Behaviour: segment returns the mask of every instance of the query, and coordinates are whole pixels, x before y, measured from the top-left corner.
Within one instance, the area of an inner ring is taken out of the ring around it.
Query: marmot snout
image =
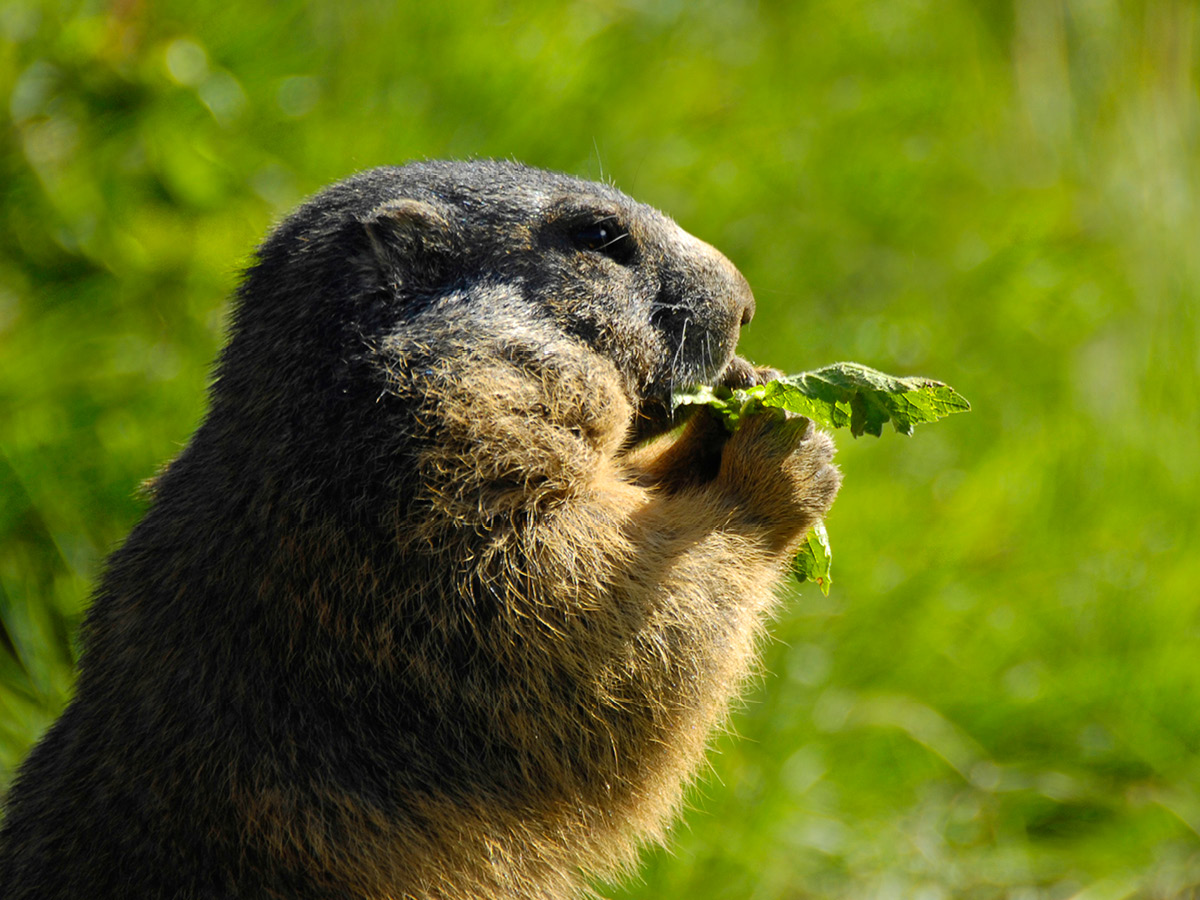
[[[702,414],[669,436],[671,391],[696,382],[746,384],[760,376],[733,349],[755,306],[747,282],[721,253],[612,188],[509,163],[476,161],[373,170],[329,188],[295,212],[264,241],[236,299],[229,342],[218,361],[209,414],[186,448],[156,483],[152,508],[110,560],[85,625],[77,696],[19,771],[0,833],[0,894],[7,898],[545,898],[577,896],[588,877],[628,865],[639,842],[658,838],[748,667],[775,588],[799,539],[830,507],[839,484],[829,439],[804,423],[753,422],[730,438]]]

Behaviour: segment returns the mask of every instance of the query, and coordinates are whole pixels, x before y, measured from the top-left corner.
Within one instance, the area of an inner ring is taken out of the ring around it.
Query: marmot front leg
[[[831,462],[835,449],[830,435],[816,429],[810,419],[777,410],[766,410],[745,419],[724,447],[719,472],[711,488],[724,494],[742,515],[744,527],[759,533],[770,551],[787,555],[812,526],[826,515],[839,489],[842,474]]]
[[[721,419],[707,407],[696,407],[691,411],[683,428],[677,437],[663,436],[625,455],[625,463],[635,475],[637,484],[673,493],[685,488],[702,486],[716,477],[720,467],[722,451],[730,435]]]
[[[643,485],[657,487],[671,492],[708,483],[717,476],[720,468],[722,450],[729,437],[728,430],[718,416],[705,406],[680,408],[687,417],[683,429],[676,438],[660,438],[628,454],[627,461],[631,468],[638,473],[638,482]],[[736,390],[749,388],[781,377],[782,373],[777,369],[755,365],[740,357],[733,357],[717,384]]]
[[[748,543],[759,552],[753,554],[771,567],[789,559],[808,530],[826,515],[840,487],[841,473],[831,462],[835,449],[831,436],[815,428],[811,420],[779,410],[766,410],[744,418],[735,434],[729,435],[716,415],[702,406],[676,441],[665,440],[661,448],[653,447],[642,457],[636,480],[642,486],[650,486],[657,496],[657,517],[665,522],[692,522],[700,529]],[[742,565],[754,565],[745,556]]]

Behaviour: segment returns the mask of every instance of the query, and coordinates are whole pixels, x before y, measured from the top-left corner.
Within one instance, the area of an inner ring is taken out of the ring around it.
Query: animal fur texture
[[[829,510],[839,483],[829,438],[804,419],[758,415],[731,437],[703,413],[671,432],[670,391],[692,383],[752,384],[759,374],[733,353],[740,328],[754,312],[750,287],[727,259],[659,213],[608,187],[511,163],[480,161],[374,169],[331,187],[300,208],[266,239],[238,294],[204,423],[154,485],[151,509],[109,560],[84,627],[78,688],[71,704],[19,770],[0,831],[0,896],[12,900],[77,898],[495,900],[577,897],[591,878],[628,867],[640,843],[659,839],[753,659],[756,639],[791,554],[809,527]]]

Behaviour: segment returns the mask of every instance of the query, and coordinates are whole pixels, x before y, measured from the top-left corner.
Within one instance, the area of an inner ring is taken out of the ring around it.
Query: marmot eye
[[[613,217],[606,218],[581,226],[572,233],[572,241],[582,249],[602,253],[620,263],[625,263],[632,257],[635,245],[628,231]]]

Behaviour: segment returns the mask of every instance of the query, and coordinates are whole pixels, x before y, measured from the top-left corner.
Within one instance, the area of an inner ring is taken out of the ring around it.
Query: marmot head
[[[745,279],[723,255],[651,207],[636,202],[612,187],[505,161],[419,163],[364,172],[320,193],[283,222],[259,249],[259,263],[247,274],[215,397],[232,391],[260,408],[287,402],[283,390],[296,397],[297,378],[316,388],[335,386],[346,379],[337,369],[362,346],[397,329],[412,330],[416,319],[436,307],[440,321],[462,320],[465,333],[478,332],[489,321],[525,321],[583,342],[615,365],[637,417],[636,438],[668,426],[671,391],[693,384],[712,383],[728,372],[739,330],[752,316],[755,302]],[[279,374],[280,397],[249,396],[240,389],[260,381],[264,365]],[[239,375],[239,358],[254,358],[254,371]]]

